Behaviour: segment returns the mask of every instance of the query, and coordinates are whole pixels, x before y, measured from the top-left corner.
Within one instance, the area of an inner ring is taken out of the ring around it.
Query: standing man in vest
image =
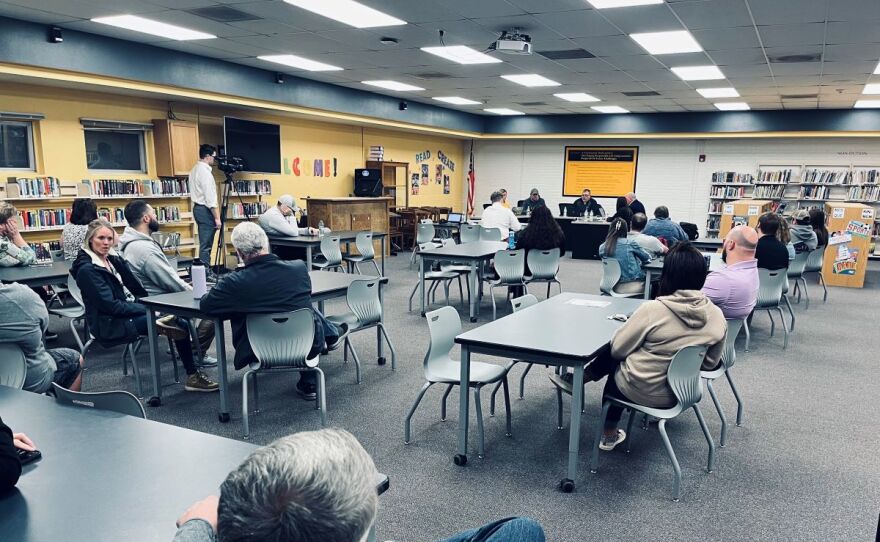
[[[199,149],[199,160],[189,173],[189,185],[193,207],[193,216],[197,225],[199,241],[199,251],[198,258],[207,268],[210,277],[211,273],[211,254],[215,230],[220,228],[221,223],[218,202],[216,183],[212,173],[212,168],[216,155],[216,150],[212,145],[202,144]]]

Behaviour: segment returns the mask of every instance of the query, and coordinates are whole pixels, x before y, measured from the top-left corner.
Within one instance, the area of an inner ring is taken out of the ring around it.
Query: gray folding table
[[[461,345],[460,382],[469,382],[470,356],[476,353],[537,363],[574,368],[573,383],[583,382],[584,365],[593,359],[623,323],[607,318],[617,313],[630,314],[645,301],[634,299],[570,293],[566,292],[457,336],[455,342]],[[576,478],[583,390],[582,385],[574,385],[571,412],[567,477],[560,482],[560,487],[567,492],[573,491]],[[460,402],[458,452],[454,457],[455,464],[461,466],[467,464],[469,407],[469,392],[467,386],[460,386]]]
[[[473,242],[445,246],[440,248],[417,252],[420,258],[419,281],[420,313],[423,317],[425,313],[425,285],[424,278],[426,266],[430,267],[431,262],[438,261],[447,261],[464,262],[470,265],[471,270],[468,274],[468,279],[470,286],[469,313],[471,322],[475,322],[479,313],[478,271],[480,263],[492,259],[497,251],[507,249],[507,243],[492,241],[477,241]]]
[[[0,281],[7,283],[16,282],[28,286],[41,286],[51,284],[66,283],[67,278],[72,262],[70,261],[58,261],[46,264],[35,264],[27,266],[4,267],[0,268]]]
[[[6,424],[30,437],[44,456],[25,467],[15,490],[0,496],[0,539],[21,542],[65,541],[76,542],[112,540],[169,542],[176,531],[175,520],[194,502],[219,491],[220,483],[258,446],[191,430],[110,412],[60,405],[47,396],[0,386],[0,411]],[[388,488],[388,477],[377,473],[377,490],[382,493]]]
[[[314,248],[320,248],[320,244],[323,236],[315,235],[301,235],[296,237],[282,236],[269,236],[270,244],[271,245],[305,248],[307,264],[311,267]],[[323,235],[339,237],[341,244],[349,245],[355,241],[357,234],[362,231],[333,231]],[[387,234],[384,232],[372,232],[373,239],[380,239],[381,247],[381,272],[384,277],[385,274],[385,266],[386,240]]]

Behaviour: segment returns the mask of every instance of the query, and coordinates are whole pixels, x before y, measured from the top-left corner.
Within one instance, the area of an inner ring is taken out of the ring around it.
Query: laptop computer
[[[464,221],[464,216],[460,213],[449,213],[446,220],[447,223],[460,224]]]

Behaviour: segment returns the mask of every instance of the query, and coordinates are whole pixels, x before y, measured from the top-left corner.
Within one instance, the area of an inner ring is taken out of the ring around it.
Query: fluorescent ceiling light
[[[366,6],[353,0],[283,0],[288,3],[298,7],[357,28],[366,28],[390,26],[405,25],[407,22]]]
[[[723,98],[738,97],[740,96],[734,87],[722,87],[720,88],[699,88],[695,90],[705,98]]]
[[[687,81],[698,80],[709,80],[724,79],[725,77],[718,67],[713,65],[708,65],[704,66],[696,66],[674,67],[670,70],[683,80]]]
[[[681,53],[702,52],[702,48],[688,31],[665,31],[663,32],[639,33],[630,34],[630,37],[646,50],[650,54],[657,55]]]
[[[553,95],[554,96],[570,102],[597,102],[601,100],[591,95],[584,93],[558,93]]]
[[[880,74],[880,62],[878,62],[878,64],[875,68],[873,73],[876,74]]]
[[[257,59],[280,64],[308,71],[338,71],[343,70],[343,68],[304,58],[296,55],[288,54],[274,55],[258,56]]]
[[[368,85],[396,91],[421,91],[425,90],[424,88],[395,81],[389,80],[375,80],[371,81],[362,81],[362,83]]]
[[[854,108],[880,108],[880,100],[859,100],[854,104]]]
[[[519,111],[507,108],[485,108],[484,111],[498,115],[524,115],[524,113]]]
[[[439,101],[456,105],[477,105],[483,103],[481,102],[472,100],[461,97],[455,96],[450,96],[448,97],[433,97],[432,99]]]
[[[602,113],[606,113],[610,114],[615,113],[629,113],[630,111],[622,107],[614,105],[609,106],[591,106],[591,109]]]
[[[721,103],[716,103],[714,104],[716,108],[722,111],[740,111],[751,110],[748,104],[744,102],[723,102]]]
[[[586,0],[596,9],[603,9],[635,6],[657,4],[662,4],[664,0]]]
[[[865,85],[862,94],[871,95],[876,94],[880,94],[880,83],[870,83]]]
[[[215,35],[197,31],[175,25],[165,23],[133,15],[119,15],[117,16],[100,17],[91,19],[90,21],[117,27],[180,41],[191,40],[216,39]]]
[[[560,86],[560,83],[557,82],[537,74],[519,74],[515,75],[504,75],[500,77],[510,81],[524,86],[531,87]]]
[[[469,47],[468,46],[448,46],[426,47],[421,48],[422,51],[435,55],[460,64],[477,64],[502,63],[502,59],[494,58]]]

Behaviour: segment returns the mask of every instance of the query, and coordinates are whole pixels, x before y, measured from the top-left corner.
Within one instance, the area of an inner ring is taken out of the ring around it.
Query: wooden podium
[[[773,201],[767,200],[757,200],[745,199],[724,203],[719,234],[719,238],[723,239],[734,226],[743,223],[756,228],[759,216],[772,208]]]
[[[863,287],[868,260],[868,251],[875,215],[873,207],[857,203],[829,202],[825,207],[829,237],[829,243],[824,256],[822,275],[827,285],[859,288]]]
[[[333,231],[367,231],[389,233],[389,206],[395,204],[392,197],[333,197],[329,198],[307,198],[308,223],[309,227],[317,227],[320,221]],[[379,241],[374,240],[374,246],[377,253],[381,250]]]

